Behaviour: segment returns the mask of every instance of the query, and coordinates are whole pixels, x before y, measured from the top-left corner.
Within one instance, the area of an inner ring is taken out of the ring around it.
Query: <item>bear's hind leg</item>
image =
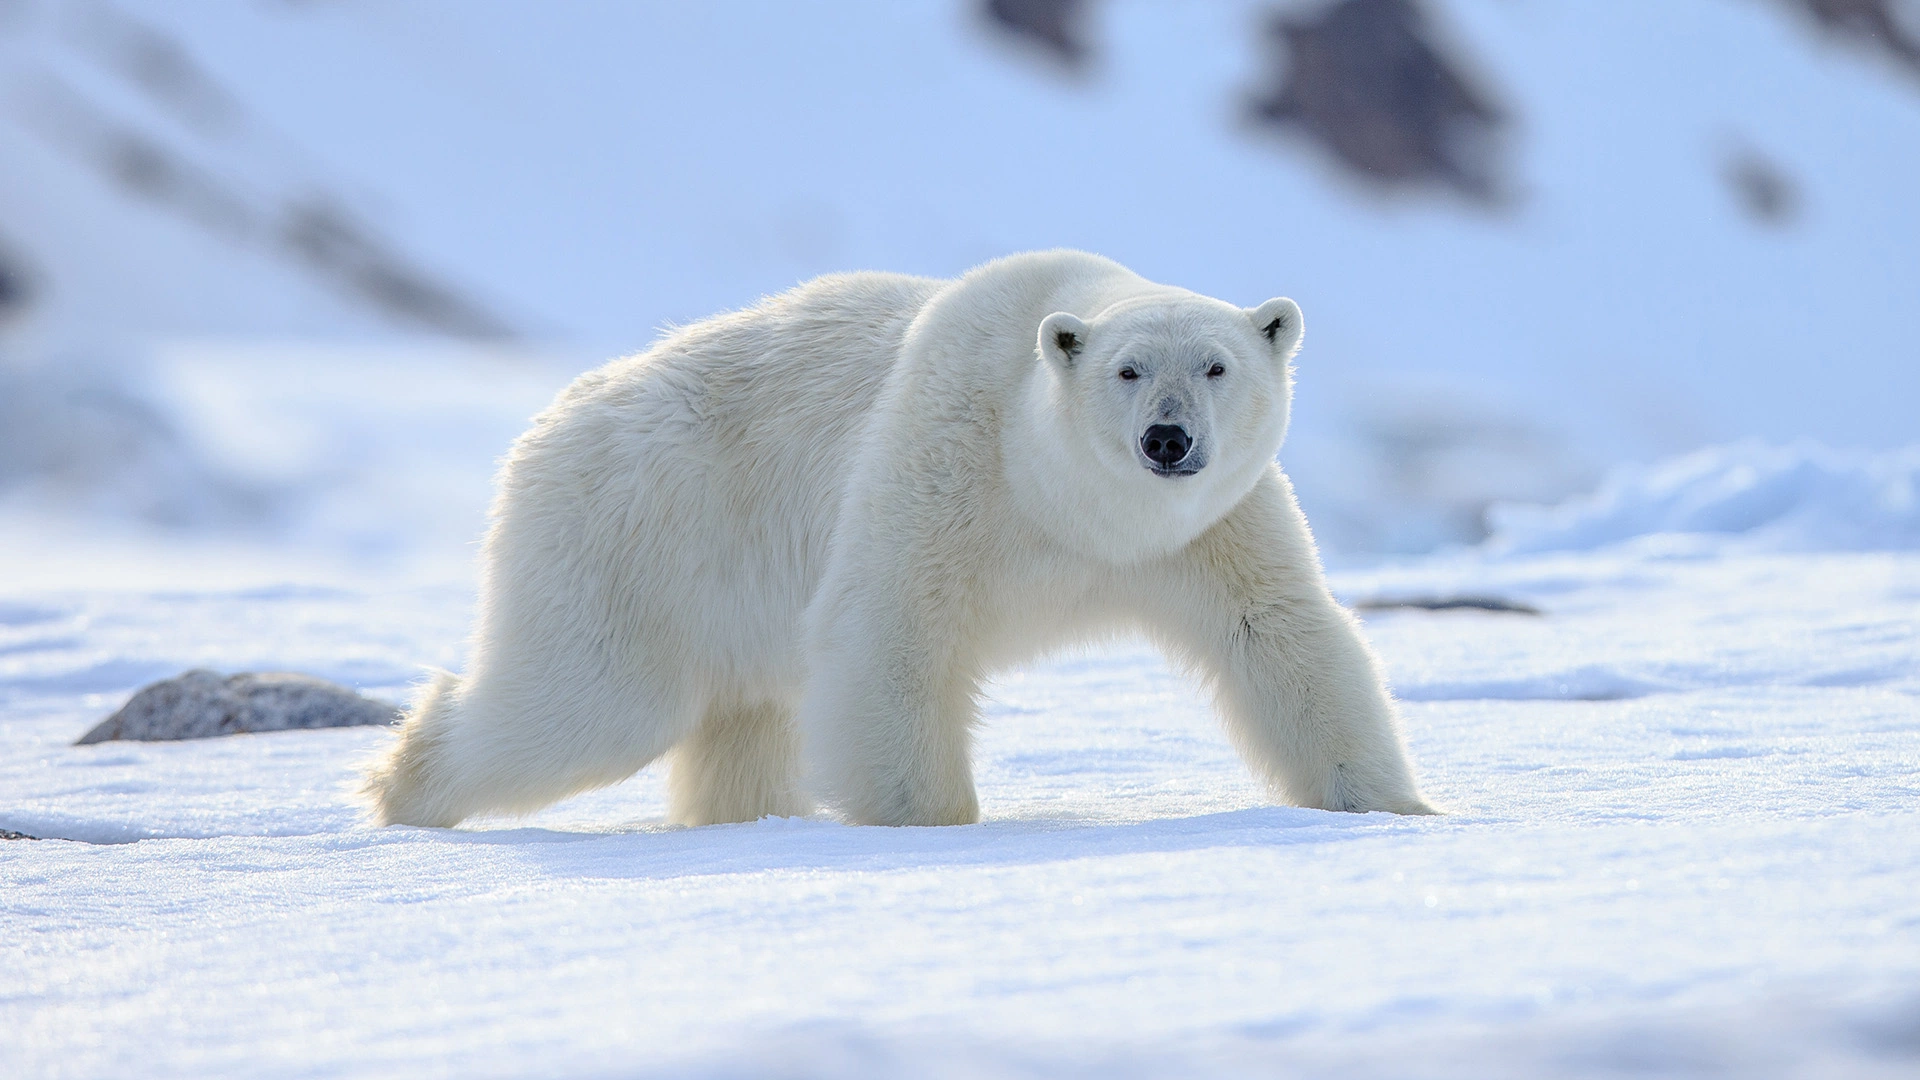
[[[809,800],[801,793],[797,775],[799,747],[790,707],[774,702],[743,703],[721,699],[710,703],[698,727],[672,750],[669,780],[669,819],[685,826],[752,821],[767,816],[802,816],[813,810]]]
[[[441,763],[454,700],[460,684],[459,676],[442,670],[416,691],[403,726],[381,755],[364,766],[361,792],[376,823],[449,827],[458,823],[468,813],[457,793],[449,790]]]
[[[653,761],[682,739],[696,718],[690,687],[672,676],[650,678],[638,669],[621,680],[602,675],[571,682],[535,678],[523,667],[511,673],[489,672],[465,679],[443,673],[421,692],[385,755],[368,766],[364,788],[377,823],[448,827],[476,814],[526,814],[580,792],[620,782]]]

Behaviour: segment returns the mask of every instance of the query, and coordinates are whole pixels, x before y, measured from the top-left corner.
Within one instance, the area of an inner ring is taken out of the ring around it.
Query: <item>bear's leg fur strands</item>
[[[717,701],[709,705],[698,727],[672,750],[669,783],[669,819],[677,824],[692,825],[753,821],[766,816],[802,816],[812,811],[812,804],[801,792],[797,767],[799,743],[790,707],[774,702],[739,703]]]
[[[1217,709],[1237,750],[1280,799],[1299,805],[1346,811],[1385,810],[1405,814],[1432,814],[1412,775],[1395,708],[1374,657],[1354,619],[1328,593],[1312,548],[1275,539],[1307,534],[1287,479],[1276,468],[1231,512],[1173,561],[1165,574],[1143,575],[1153,613],[1147,621],[1164,649],[1212,684]]]

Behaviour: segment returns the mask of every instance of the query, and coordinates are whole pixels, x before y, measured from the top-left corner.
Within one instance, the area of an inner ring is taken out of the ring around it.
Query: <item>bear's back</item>
[[[797,680],[795,641],[800,616],[821,576],[843,489],[868,413],[895,362],[908,324],[946,282],[893,274],[851,274],[821,278],[746,308],[679,329],[642,354],[612,362],[577,379],[516,444],[503,469],[492,544],[501,564],[563,574],[603,598],[595,602],[643,638],[680,640],[683,661],[707,670],[710,677],[771,692]]]
[[[731,507],[781,523],[803,521],[810,536],[831,524],[813,519],[834,513],[868,415],[897,360],[906,330],[932,296],[949,282],[901,275],[866,273],[822,277],[740,312],[709,321],[681,347],[699,370],[699,442],[712,456],[709,477]]]

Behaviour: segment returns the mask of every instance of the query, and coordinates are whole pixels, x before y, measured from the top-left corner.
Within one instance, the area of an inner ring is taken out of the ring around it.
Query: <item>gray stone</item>
[[[243,673],[224,678],[212,671],[194,669],[178,677],[151,684],[136,693],[128,703],[77,741],[76,746],[114,740],[165,741],[213,737],[239,733],[390,724],[399,712],[393,705],[361,696],[349,689],[311,676],[289,673]]]

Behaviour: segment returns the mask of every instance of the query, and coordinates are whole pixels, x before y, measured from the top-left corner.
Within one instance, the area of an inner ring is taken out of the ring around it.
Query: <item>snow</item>
[[[1649,534],[1722,534],[1742,537],[1741,547],[1777,550],[1912,550],[1920,547],[1920,445],[1886,453],[1838,452],[1807,440],[1783,447],[1750,440],[1706,449],[1647,468],[1629,468],[1613,474],[1595,493],[1552,508],[1523,505],[1496,506],[1490,511],[1494,547],[1509,551],[1582,550]]]
[[[484,820],[456,830],[368,829],[348,793],[355,767],[386,735],[365,729],[264,734],[176,744],[69,744],[144,682],[192,667],[304,670],[397,701],[425,665],[459,666],[472,595],[461,525],[477,523],[487,457],[391,423],[416,408],[429,429],[465,412],[480,443],[532,407],[552,369],[506,367],[435,411],[377,365],[323,365],[264,415],[236,388],[206,435],[249,447],[256,478],[308,476],[312,459],[341,467],[252,540],[150,531],[65,547],[57,530],[8,532],[32,572],[0,583],[0,827],[49,839],[0,843],[1,1074],[44,1076],[512,1076],[1266,1075],[1445,1076],[1911,1074],[1920,1045],[1920,550],[1768,550],[1733,537],[1589,530],[1586,549],[1456,551],[1336,574],[1343,599],[1502,596],[1545,614],[1376,610],[1365,618],[1405,708],[1409,738],[1441,818],[1344,815],[1270,805],[1227,745],[1199,690],[1139,643],[1052,658],[997,679],[978,746],[982,824],[950,829],[868,829],[804,819],[693,829],[667,828],[660,770],[520,820]],[[1713,460],[1838,461],[1850,468],[1781,467],[1817,505],[1882,506],[1893,516],[1865,535],[1898,537],[1903,507],[1852,498],[1849,485],[1911,459],[1746,447]],[[1623,522],[1668,523],[1673,485],[1617,482],[1592,501]],[[246,357],[179,358],[172,387],[245,387]],[[417,498],[415,484],[457,479],[385,533],[363,527]],[[1718,471],[1681,461],[1654,471],[1722,490]],[[359,460],[336,428],[376,440]]]
[[[420,662],[454,656],[466,597],[456,590],[13,590],[6,602],[0,827],[65,838],[0,846],[8,1040],[0,1071],[43,1076],[474,1075],[886,1075],[924,1071],[1154,1075],[1176,1063],[1225,1073],[1393,1075],[1414,1060],[1460,1075],[1552,1075],[1620,1069],[1805,1076],[1843,1068],[1897,1075],[1920,1058],[1912,1011],[1920,985],[1919,842],[1920,556],[1901,554],[1681,559],[1621,553],[1502,563],[1475,583],[1535,599],[1549,615],[1392,613],[1368,620],[1406,705],[1414,751],[1446,818],[1348,816],[1265,805],[1190,686],[1137,646],[1054,660],[998,680],[979,748],[983,825],[939,830],[856,829],[816,820],[670,830],[657,771],[532,817],[452,831],[365,828],[341,790],[382,734],[360,730],[243,736],[200,743],[67,745],[139,680],[199,663],[237,670],[273,660],[395,696]],[[1459,585],[1463,571],[1406,568],[1338,579],[1344,593]],[[1635,690],[1569,694],[1569,671]]]
[[[1780,4],[1440,3],[1446,25],[1519,115],[1517,208],[1490,218],[1435,200],[1356,196],[1310,154],[1245,138],[1233,106],[1260,78],[1255,3],[1098,5],[1102,59],[1080,84],[998,51],[951,5],[516,5],[172,5],[0,4],[0,245],[24,259],[36,304],[0,335],[0,828],[46,839],[0,842],[0,1076],[71,1077],[688,1076],[1909,1076],[1920,1070],[1920,472],[1911,335],[1920,101],[1901,74],[1805,37]],[[1311,322],[1284,461],[1388,669],[1437,818],[1338,815],[1271,805],[1226,743],[1199,688],[1138,642],[1044,659],[994,681],[977,747],[983,823],[956,829],[857,829],[818,819],[671,829],[659,769],[528,817],[440,830],[367,828],[349,791],[381,731],[286,732],[175,744],[70,744],[142,685],[189,669],[306,671],[397,702],[427,667],[461,667],[491,463],[576,371],[646,342],[655,326],[731,308],[818,272],[861,266],[950,275],[997,253],[1060,243],[1100,249],[1159,279],[1252,303],[1280,290],[1300,299]],[[87,172],[31,110],[50,84],[181,154],[267,222],[294,200],[324,196],[422,270],[522,331],[496,346],[430,344],[261,241],[228,242]],[[112,71],[85,26],[116,11],[163,29],[231,100],[227,124],[197,125]],[[1805,216],[1774,231],[1742,221],[1714,174],[1717,146],[1760,150],[1800,184]],[[1376,606],[1464,597],[1504,598],[1541,615]]]
[[[122,565],[139,581],[141,552],[156,545],[175,552],[165,572],[179,575],[187,562],[223,579],[277,582],[295,551],[305,558],[299,573],[359,577],[372,570],[434,581],[465,581],[472,575],[464,555],[483,528],[492,462],[587,362],[574,357],[505,349],[349,347],[304,343],[188,343],[154,348],[116,366],[24,370],[0,392],[0,456],[17,444],[30,464],[0,488],[0,555],[33,567],[37,580],[96,579]],[[273,565],[247,575],[262,550],[274,554]],[[34,455],[59,464],[57,468],[31,469]],[[204,552],[227,547],[209,566]]]
[[[1553,502],[1591,489],[1608,468],[1749,437],[1885,449],[1911,443],[1920,382],[1906,313],[1920,290],[1920,209],[1906,190],[1920,169],[1920,95],[1907,72],[1810,35],[1786,4],[1723,0],[1686,4],[1435,2],[1438,22],[1514,117],[1514,207],[1494,216],[1439,198],[1382,199],[1353,188],[1308,145],[1256,138],[1242,124],[1245,98],[1269,79],[1260,29],[1271,0],[1185,5],[1129,0],[1093,5],[1099,58],[1086,81],[1066,80],[980,32],[964,0],[855,5],[449,3],[185,5],[147,0],[67,5],[22,0],[0,14],[0,53],[10,72],[0,123],[0,247],[19,252],[38,287],[36,305],[0,338],[0,365],[75,360],[136,368],[155,341],[417,343],[418,326],[395,324],[265,240],[288,206],[323,197],[430,277],[493,313],[527,340],[602,358],[642,347],[656,326],[725,311],[824,271],[871,268],[949,275],[1006,252],[1065,244],[1098,250],[1158,279],[1251,305],[1280,292],[1301,300],[1309,324],[1289,467],[1323,539],[1337,555],[1412,552],[1481,539],[1489,502]],[[90,170],[35,109],[51,85],[180,157],[263,223],[254,239],[228,240]],[[111,11],[163,33],[228,102],[219,124],[156,97],[114,65],[87,28]],[[1749,222],[1721,176],[1728,147],[1772,159],[1801,192],[1805,213],[1778,228]]]
[[[816,819],[670,829],[659,769],[521,820],[480,820],[458,830],[368,829],[350,796],[355,767],[386,735],[366,729],[265,734],[189,743],[70,745],[144,683],[192,668],[306,671],[397,702],[427,666],[459,668],[473,600],[471,559],[494,458],[580,363],[564,355],[301,345],[176,345],[136,369],[150,451],[103,470],[80,503],[56,475],[15,486],[0,516],[0,828],[47,839],[0,843],[0,1074],[43,1076],[552,1076],[1239,1075],[1465,1076],[1910,1074],[1920,1060],[1920,553],[1913,531],[1913,451],[1837,452],[1811,444],[1734,444],[1615,475],[1596,492],[1547,510],[1500,510],[1489,544],[1340,570],[1333,585],[1349,603],[1496,596],[1544,614],[1367,609],[1430,793],[1449,813],[1433,819],[1338,815],[1270,805],[1228,746],[1198,688],[1137,642],[1047,659],[995,681],[978,747],[982,824],[956,829],[858,829]],[[53,394],[22,410],[52,432],[77,425],[58,410],[89,395]],[[248,498],[210,504],[210,485]]]

